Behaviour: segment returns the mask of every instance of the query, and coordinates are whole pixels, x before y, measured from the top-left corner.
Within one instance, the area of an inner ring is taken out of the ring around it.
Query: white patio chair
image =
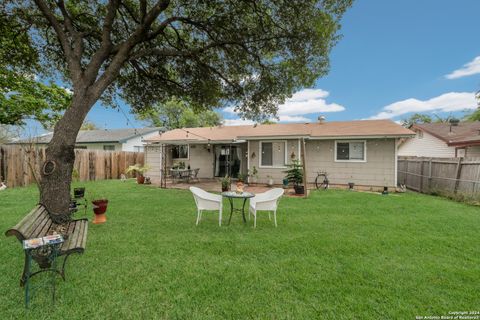
[[[196,224],[197,226],[202,216],[202,211],[206,210],[211,211],[219,211],[219,226],[221,226],[222,218],[222,209],[223,205],[222,200],[222,196],[210,193],[203,190],[197,187],[192,186],[189,188],[192,193],[197,207],[197,217]]]
[[[249,210],[249,219],[252,213],[254,217],[254,228],[256,227],[256,223],[257,211],[269,211],[269,218],[271,220],[270,211],[273,211],[274,217],[275,227],[277,227],[277,223],[276,214],[278,204],[280,197],[284,194],[284,190],[280,188],[275,188],[266,192],[258,194],[254,197],[250,199]]]

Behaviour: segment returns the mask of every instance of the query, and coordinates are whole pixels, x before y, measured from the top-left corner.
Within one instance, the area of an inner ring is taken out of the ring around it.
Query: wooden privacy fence
[[[403,184],[408,188],[417,191],[425,193],[439,193],[454,194],[458,193],[475,196],[480,194],[480,158],[433,158],[411,157],[399,157],[398,162],[398,183]]]
[[[129,166],[138,163],[144,165],[144,152],[107,151],[99,150],[87,150],[75,149],[76,158],[74,167],[80,181],[100,180],[109,179],[118,179],[125,171]],[[24,146],[14,145],[5,145],[0,147],[0,179],[6,183],[8,187],[25,186],[35,182],[35,179],[39,177],[40,170],[45,158],[45,149],[41,147]]]

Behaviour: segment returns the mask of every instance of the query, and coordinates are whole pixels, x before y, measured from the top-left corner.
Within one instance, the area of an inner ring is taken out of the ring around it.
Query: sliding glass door
[[[242,149],[240,146],[232,145],[215,145],[214,148],[215,153],[214,174],[215,177],[223,177],[227,175],[231,177],[236,178],[240,172],[241,168],[241,159]]]

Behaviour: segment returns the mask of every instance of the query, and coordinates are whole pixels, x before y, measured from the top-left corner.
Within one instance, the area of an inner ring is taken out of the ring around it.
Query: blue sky
[[[332,121],[381,118],[399,120],[414,112],[462,115],[461,109],[476,107],[473,92],[480,90],[480,48],[478,44],[478,14],[480,10],[480,0],[408,0],[396,1],[374,0],[358,0],[343,18],[341,33],[343,37],[331,53],[331,68],[329,74],[317,81],[315,87],[299,92],[284,105],[280,106],[279,113],[281,121],[314,121],[320,113]],[[135,121],[127,106],[122,106],[130,119],[129,124],[122,113],[96,105],[87,117],[101,128],[141,127],[142,123]],[[226,120],[226,124],[237,124],[244,123],[229,109],[220,110]]]

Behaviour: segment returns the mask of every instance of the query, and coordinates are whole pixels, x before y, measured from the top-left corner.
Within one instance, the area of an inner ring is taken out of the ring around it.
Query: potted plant
[[[136,165],[129,166],[127,170],[126,171],[127,174],[134,172],[136,173],[136,177],[138,185],[139,184],[144,184],[145,180],[144,173],[149,170],[149,167],[147,166],[143,166],[139,164],[134,164]]]
[[[288,178],[283,178],[282,180],[283,188],[286,189],[288,188],[289,181]]]
[[[95,224],[99,224],[103,223],[107,221],[105,213],[107,210],[109,200],[104,196],[96,195],[95,194],[91,196],[93,200],[91,202],[93,205],[93,209],[95,216],[94,215],[94,220],[92,222]]]
[[[221,179],[221,186],[222,192],[225,192],[230,190],[231,184],[231,179],[227,174],[225,177]]]
[[[253,166],[253,169],[250,171],[249,172],[248,177],[249,183],[254,184],[257,182],[258,176],[258,171],[256,167],[257,166]]]
[[[267,180],[268,178],[267,184],[269,187],[273,186],[274,182],[273,177],[269,175],[267,175]]]
[[[245,180],[247,179],[247,175],[245,174],[241,174],[241,173],[237,175],[236,192],[239,193],[243,193],[244,185]]]
[[[289,169],[285,171],[286,175],[286,179],[293,184],[295,191],[296,194],[304,194],[303,176],[302,165],[301,165],[299,160],[292,160],[292,163],[287,165]]]

